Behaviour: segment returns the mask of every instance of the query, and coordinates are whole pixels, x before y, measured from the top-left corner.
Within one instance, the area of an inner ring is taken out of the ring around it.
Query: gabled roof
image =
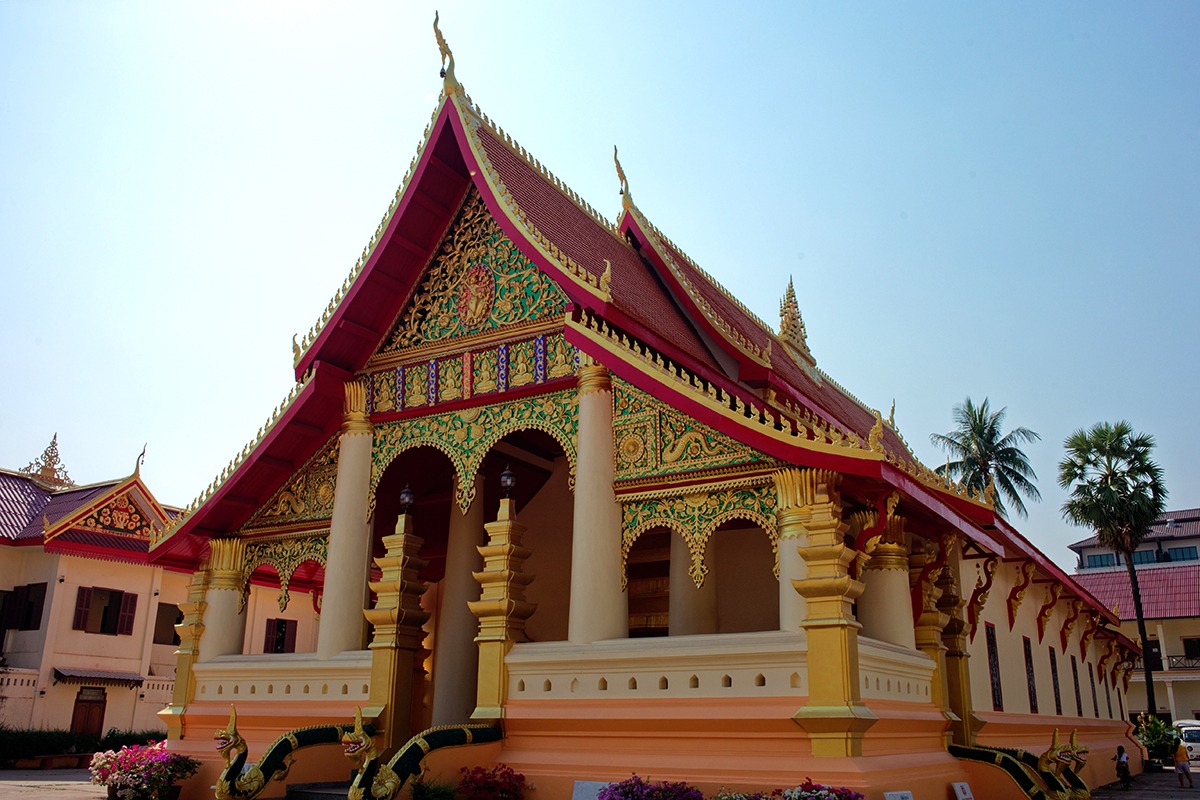
[[[749,445],[786,462],[833,469],[902,490],[924,513],[948,524],[997,552],[1005,547],[987,531],[996,518],[985,498],[970,498],[919,463],[892,425],[802,358],[645,219],[628,198],[619,226],[607,221],[494,124],[453,80],[452,70],[423,142],[374,236],[315,327],[295,346],[296,387],[259,433],[193,503],[162,545],[155,544],[156,558],[196,558],[203,554],[203,538],[236,531],[340,426],[343,382],[362,369],[404,309],[468,189],[474,186],[509,239],[560,286],[571,301],[565,334],[570,343],[609,366],[613,373]]]
[[[1148,619],[1192,618],[1200,617],[1200,564],[1147,567],[1137,570],[1139,588],[1142,600],[1144,617]],[[1075,581],[1086,589],[1107,609],[1118,609],[1121,620],[1135,620],[1136,615],[1128,573],[1124,568],[1110,571],[1084,572],[1073,576]]]
[[[31,475],[0,470],[0,541],[33,546],[41,545],[49,552],[139,563],[146,563],[151,531],[163,527],[174,514],[160,506],[137,472],[123,479],[76,487],[50,485]]]

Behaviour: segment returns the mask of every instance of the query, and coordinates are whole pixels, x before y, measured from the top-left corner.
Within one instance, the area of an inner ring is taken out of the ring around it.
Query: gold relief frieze
[[[375,430],[368,516],[374,511],[376,490],[385,470],[400,453],[419,446],[431,446],[445,454],[454,466],[457,477],[456,500],[464,514],[469,508],[475,495],[475,476],[487,452],[504,437],[519,430],[539,430],[553,437],[563,449],[569,464],[569,483],[573,490],[576,465],[576,444],[578,425],[578,409],[573,388],[556,392],[438,414],[432,414],[377,424]]]
[[[774,573],[778,578],[778,537],[775,512],[776,495],[769,477],[759,476],[747,480],[727,482],[703,487],[692,486],[619,497],[622,508],[622,573],[624,586],[628,554],[640,536],[651,529],[665,528],[678,532],[687,544],[691,558],[689,574],[697,587],[702,586],[708,570],[703,561],[709,540],[719,526],[730,520],[741,519],[752,522],[762,528],[770,539],[774,556]]]
[[[461,358],[456,359],[452,358],[439,362],[437,371],[438,393],[437,398],[441,403],[459,399],[464,396],[463,372],[463,362]]]
[[[287,481],[275,493],[242,527],[242,531],[272,527],[277,527],[297,522],[330,518],[332,514],[337,467],[338,447],[337,437],[333,436]]]
[[[508,377],[508,387],[518,387],[535,383],[535,361],[534,342],[528,341],[510,343],[507,349],[509,358]]]
[[[616,378],[612,379],[614,411],[613,429],[616,464],[615,478],[619,481],[634,480],[656,476],[743,464],[774,464],[774,460],[755,450],[674,409],[628,383]]]
[[[270,565],[279,576],[280,590],[277,601],[281,612],[285,611],[290,599],[289,583],[296,570],[305,562],[310,560],[325,566],[328,552],[328,530],[317,534],[301,537],[252,539],[245,542],[242,578],[243,593],[240,608],[244,608],[245,600],[252,574],[260,567]]]
[[[404,408],[410,408],[420,407],[426,404],[429,365],[425,363],[420,363],[407,366],[404,370]]]
[[[490,214],[481,196],[472,189],[409,305],[390,334],[381,352],[387,352],[562,314],[568,299],[555,282],[547,276],[508,239]]]
[[[133,501],[128,491],[114,498],[79,521],[73,527],[140,538],[151,538],[152,522],[158,522],[147,518]]]

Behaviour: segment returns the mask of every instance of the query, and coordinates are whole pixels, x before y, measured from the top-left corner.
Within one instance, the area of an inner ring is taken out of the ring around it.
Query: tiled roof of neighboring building
[[[43,517],[54,523],[70,515],[116,485],[118,480],[104,483],[58,491],[54,493],[41,511],[28,521],[26,527],[17,538],[41,538],[44,531]]]
[[[1200,617],[1200,564],[1139,568],[1137,574],[1143,609],[1145,619]],[[1075,581],[1093,595],[1100,603],[1109,608],[1117,607],[1122,620],[1136,619],[1128,573],[1124,568],[1108,571],[1081,572],[1072,576]]]
[[[30,476],[0,469],[0,539],[17,540],[25,537],[25,532],[32,520],[40,520],[43,510],[51,500],[52,492],[38,483]],[[42,535],[39,527],[37,535]]]
[[[1166,541],[1175,539],[1200,537],[1200,508],[1171,511],[1166,511],[1157,518],[1150,531],[1141,541],[1145,542]],[[1097,546],[1099,542],[1095,535],[1069,545],[1072,550],[1078,552],[1084,548]]]

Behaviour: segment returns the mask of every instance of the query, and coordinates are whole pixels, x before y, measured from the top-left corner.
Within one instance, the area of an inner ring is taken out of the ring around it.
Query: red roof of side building
[[[1137,574],[1143,609],[1145,619],[1158,619],[1200,617],[1200,564],[1139,568]],[[1072,576],[1076,582],[1092,594],[1101,604],[1110,609],[1117,607],[1122,621],[1136,619],[1128,573],[1124,568],[1111,571],[1078,573]]]
[[[32,520],[40,520],[43,511],[51,500],[52,491],[42,486],[29,476],[0,469],[0,539],[13,541],[28,537],[26,532]],[[38,529],[36,536],[40,538],[42,530]]]
[[[1185,509],[1174,511],[1166,511],[1157,518],[1142,541],[1147,542],[1167,541],[1186,538],[1200,537],[1200,509]],[[1096,536],[1092,536],[1071,544],[1068,547],[1077,552],[1084,548],[1097,546],[1099,542]]]

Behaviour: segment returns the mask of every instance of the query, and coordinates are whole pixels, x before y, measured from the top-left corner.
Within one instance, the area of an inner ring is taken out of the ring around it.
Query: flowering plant
[[[528,785],[523,774],[516,772],[504,764],[499,764],[489,769],[478,767],[461,769],[462,777],[458,786],[458,797],[462,800],[522,800]]]
[[[619,783],[612,783],[600,790],[596,800],[704,800],[703,794],[698,789],[682,782],[665,782],[649,783],[635,774]]]
[[[90,764],[91,782],[114,788],[118,797],[124,800],[156,796],[165,788],[196,773],[200,765],[198,760],[167,750],[165,741],[144,746],[134,745],[96,753]]]
[[[807,778],[804,782],[796,787],[784,790],[780,796],[785,800],[863,800],[863,795],[859,793],[844,787],[831,787],[816,783]]]

